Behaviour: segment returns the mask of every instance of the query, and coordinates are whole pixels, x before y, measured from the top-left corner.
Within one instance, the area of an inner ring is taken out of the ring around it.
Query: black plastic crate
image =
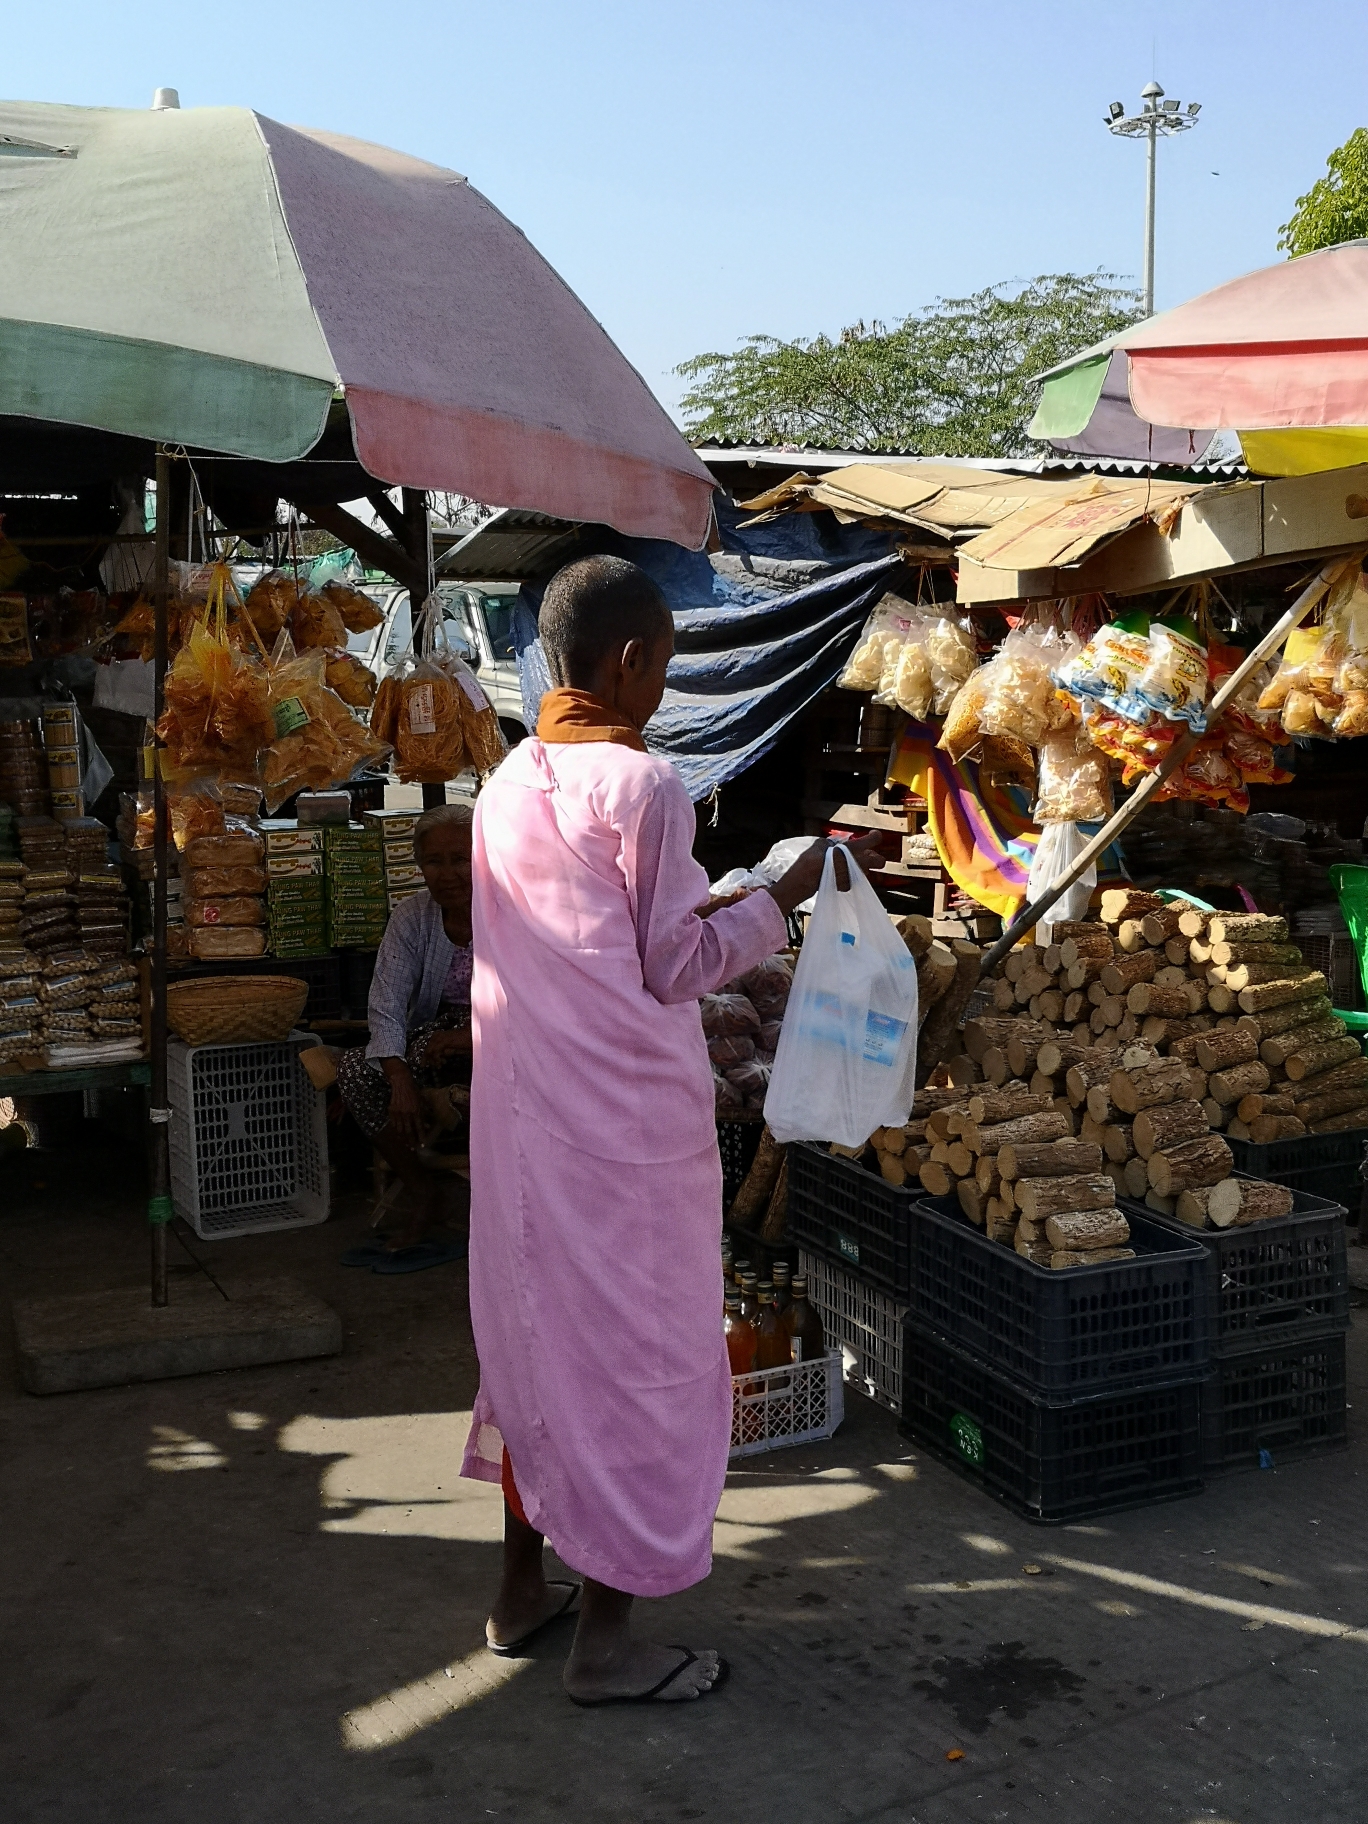
[[[921,1191],[890,1186],[881,1176],[812,1142],[800,1142],[789,1147],[787,1239],[851,1270],[868,1283],[887,1291],[902,1302],[907,1301],[911,1269],[911,1211]]]
[[[1269,1338],[1257,1349],[1224,1357],[1203,1389],[1202,1412],[1203,1465],[1206,1473],[1239,1468],[1276,1467],[1280,1461],[1347,1445],[1346,1388],[1346,1337],[1342,1330],[1315,1338]]]
[[[1196,1492],[1202,1486],[1201,1381],[1179,1381],[1059,1402],[1049,1401],[907,1319],[903,1328],[903,1430],[971,1477],[987,1492],[1032,1521],[1061,1523]]]
[[[756,1154],[764,1124],[762,1115],[718,1117],[716,1123],[723,1176],[723,1210],[728,1210],[748,1172]]]
[[[1368,1127],[1321,1135],[1308,1135],[1261,1146],[1227,1136],[1236,1172],[1264,1181],[1280,1183],[1341,1206],[1358,1217],[1364,1189],[1360,1174],[1368,1141]]]
[[[987,1237],[963,1216],[955,1199],[922,1197],[915,1205],[911,1228],[912,1270],[907,1302],[913,1319],[1050,1398],[1097,1393],[1153,1381],[1205,1375],[1209,1358],[1210,1258],[1194,1236],[1178,1236],[1133,1206],[1126,1208],[1136,1258],[1059,1270],[1038,1265]]]
[[[1291,1186],[1295,1203],[1291,1216],[1224,1230],[1198,1229],[1123,1200],[1122,1207],[1133,1224],[1138,1215],[1205,1248],[1211,1255],[1209,1328],[1212,1358],[1246,1351],[1265,1338],[1290,1338],[1348,1327],[1350,1304],[1344,1207]]]

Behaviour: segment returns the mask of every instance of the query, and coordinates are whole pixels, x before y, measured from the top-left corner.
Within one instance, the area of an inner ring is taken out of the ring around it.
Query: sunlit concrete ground
[[[852,1397],[848,1424],[831,1444],[754,1459],[731,1477],[718,1519],[714,1576],[687,1596],[641,1607],[663,1639],[718,1646],[734,1665],[730,1687],[695,1707],[579,1711],[560,1695],[563,1629],[523,1662],[496,1661],[480,1644],[498,1559],[499,1496],[456,1477],[475,1377],[460,1268],[384,1280],[336,1264],[365,1227],[366,1197],[350,1193],[335,1220],[309,1232],[202,1247],[220,1273],[293,1272],[343,1313],[347,1350],[339,1359],[39,1401],[16,1391],[9,1354],[0,1370],[0,1817],[8,1824],[275,1824],[279,1820],[662,1824],[671,1819],[821,1821],[1278,1824],[1368,1817],[1363,1690],[1368,1678],[1368,1547],[1363,1509],[1365,1450],[1227,1480],[1197,1498],[1059,1531],[1028,1527],[901,1438],[891,1417]],[[134,1155],[80,1145],[67,1132],[55,1149],[0,1164],[0,1290],[8,1296],[138,1282],[146,1255]],[[1352,1423],[1364,1407],[1364,1330],[1351,1339]]]

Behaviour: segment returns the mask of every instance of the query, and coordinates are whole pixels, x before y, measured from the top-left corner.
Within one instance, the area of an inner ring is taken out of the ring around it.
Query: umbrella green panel
[[[283,217],[271,163],[253,115],[242,109],[134,111],[0,103],[0,136],[26,143],[0,162],[0,411],[277,461],[301,458],[321,436],[338,378]]]
[[[1111,350],[1090,359],[1081,361],[1045,380],[1039,405],[1027,429],[1027,436],[1043,440],[1076,437],[1085,430],[1097,406],[1111,360]]]

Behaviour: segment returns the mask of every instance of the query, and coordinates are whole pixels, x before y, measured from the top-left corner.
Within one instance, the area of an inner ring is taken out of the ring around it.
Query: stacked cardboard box
[[[271,951],[277,956],[297,959],[325,955],[329,947],[324,870],[323,829],[318,826],[301,825],[291,819],[262,820],[262,833],[266,843],[268,927]]]
[[[399,903],[424,889],[423,878],[414,853],[413,838],[420,811],[377,810],[364,813],[363,822],[366,829],[379,832],[382,842],[387,908],[391,913]]]
[[[380,942],[388,919],[384,848],[380,830],[355,823],[324,827],[324,874],[326,890],[328,942],[332,948],[375,948]]]

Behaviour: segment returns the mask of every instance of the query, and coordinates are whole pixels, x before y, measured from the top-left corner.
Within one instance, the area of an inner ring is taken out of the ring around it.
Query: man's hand
[[[827,851],[836,845],[831,841],[818,840],[812,844],[769,891],[785,915],[814,894],[820,884]],[[884,861],[878,849],[882,838],[877,831],[851,840],[846,844],[859,867],[867,874],[882,867]],[[837,854],[835,858],[836,883],[840,891],[849,891],[850,881],[844,855]]]
[[[382,1067],[390,1084],[391,1094],[388,1127],[402,1144],[416,1148],[422,1140],[422,1108],[417,1085],[405,1060],[391,1057],[382,1060]]]
[[[473,1056],[473,1037],[471,1028],[467,1026],[455,1029],[438,1031],[429,1038],[423,1051],[423,1064],[425,1068],[437,1068],[453,1058],[464,1058]]]

